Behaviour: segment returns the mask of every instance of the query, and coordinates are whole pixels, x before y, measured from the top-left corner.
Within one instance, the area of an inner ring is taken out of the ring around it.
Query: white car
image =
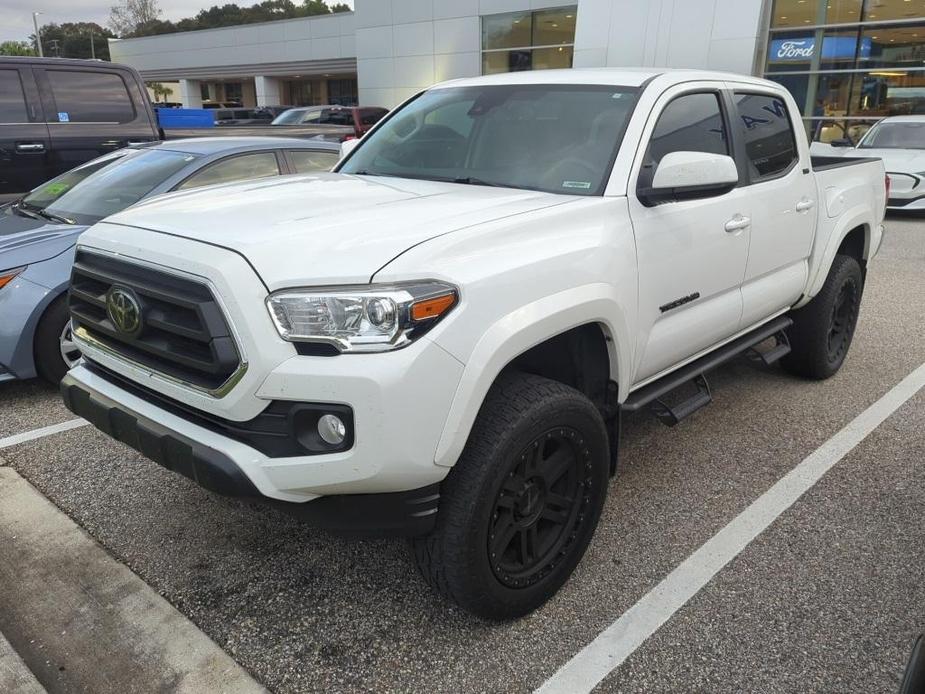
[[[649,408],[666,424],[676,424],[711,401],[705,372],[745,352],[805,378],[827,378],[839,370],[851,345],[869,262],[880,248],[886,177],[879,159],[812,161],[793,97],[776,83],[739,75],[694,71],[579,69],[493,75],[438,84],[405,103],[368,132],[331,173],[221,187],[144,204],[96,225],[81,237],[72,278],[71,315],[84,360],[63,379],[66,406],[113,437],[215,492],[260,499],[331,529],[409,534],[422,575],[437,591],[478,614],[497,619],[524,615],[552,596],[577,566],[595,530],[618,459],[621,413]]]
[[[889,117],[879,121],[867,131],[855,147],[851,147],[849,141],[839,141],[837,145],[821,145],[813,142],[812,152],[832,156],[862,156],[882,159],[891,183],[888,204],[889,210],[925,210],[925,115]]]

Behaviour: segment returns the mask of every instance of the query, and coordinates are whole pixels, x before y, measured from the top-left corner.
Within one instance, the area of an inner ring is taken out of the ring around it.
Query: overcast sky
[[[26,40],[33,32],[32,11],[43,12],[39,17],[40,23],[56,23],[90,21],[106,26],[110,8],[117,0],[0,0],[0,41],[11,40]],[[245,6],[256,4],[256,0],[159,0],[159,4],[163,12],[162,19],[176,20],[195,15],[201,9],[230,2]],[[353,6],[352,0],[339,0]]]

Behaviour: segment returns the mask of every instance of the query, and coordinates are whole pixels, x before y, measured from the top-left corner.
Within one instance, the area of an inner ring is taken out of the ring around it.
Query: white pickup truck
[[[413,537],[414,555],[426,580],[444,595],[479,615],[499,620],[524,615],[552,596],[577,566],[594,532],[617,461],[621,413],[647,408],[672,425],[711,401],[705,372],[740,354],[782,366],[799,377],[827,378],[840,369],[853,337],[868,264],[881,243],[886,178],[879,159],[811,160],[796,105],[779,84],[711,71],[573,70],[496,75],[450,82],[426,90],[395,110],[343,157],[335,172],[214,187],[146,202],[95,225],[79,240],[70,295],[74,334],[85,357],[61,384],[69,409],[155,461],[217,493],[257,498],[335,531],[402,533]]]

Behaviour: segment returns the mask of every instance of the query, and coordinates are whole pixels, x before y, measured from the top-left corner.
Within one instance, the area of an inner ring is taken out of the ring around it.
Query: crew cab
[[[62,381],[63,398],[71,410],[160,464],[217,493],[256,498],[336,531],[406,533],[424,578],[447,598],[484,617],[503,620],[526,614],[553,595],[577,566],[595,529],[618,461],[622,413],[646,408],[672,426],[710,402],[707,372],[739,354],[813,380],[837,373],[851,345],[868,266],[880,246],[886,197],[884,167],[878,159],[811,159],[797,105],[781,85],[741,75],[694,71],[576,69],[494,75],[439,84],[411,98],[357,142],[346,143],[336,171],[165,196],[108,218],[83,234],[77,249],[70,300],[74,336],[85,358]]]
[[[130,67],[92,60],[0,56],[0,197],[27,192],[48,180],[90,160],[124,147],[160,139],[157,122],[140,75]]]

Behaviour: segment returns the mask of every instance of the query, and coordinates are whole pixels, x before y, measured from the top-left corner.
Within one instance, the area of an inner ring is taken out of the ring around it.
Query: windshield
[[[879,123],[872,127],[859,145],[859,148],[886,148],[909,149],[925,149],[925,122],[897,122]]]
[[[22,204],[27,210],[41,211],[83,224],[90,224],[122,210],[138,201],[169,177],[183,169],[197,157],[191,154],[155,149],[127,150],[103,157],[64,174],[38,189],[23,199]]]
[[[300,124],[304,118],[313,112],[302,109],[293,109],[284,112],[278,116],[272,121],[271,125],[291,125]]]
[[[130,150],[120,150],[109,154],[105,155],[73,169],[55,178],[36,189],[23,198],[22,202],[29,209],[37,211],[42,210],[95,172],[128,154]]]
[[[582,85],[495,85],[433,89],[411,102],[366,137],[339,171],[347,174],[390,176],[520,188],[575,195],[600,195],[636,99],[637,89],[623,87]]]

